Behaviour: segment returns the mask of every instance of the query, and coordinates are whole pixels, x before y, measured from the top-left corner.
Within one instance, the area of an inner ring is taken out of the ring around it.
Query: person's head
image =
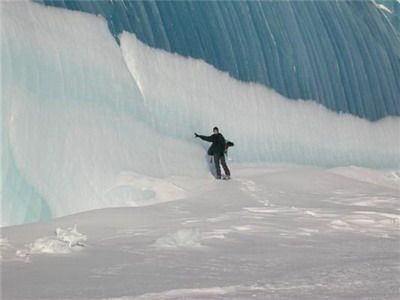
[[[219,131],[218,127],[214,127],[213,129],[213,133],[216,134],[220,133],[219,132]]]

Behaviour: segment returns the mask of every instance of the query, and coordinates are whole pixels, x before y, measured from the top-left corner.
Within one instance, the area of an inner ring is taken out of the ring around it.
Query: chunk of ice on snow
[[[56,236],[48,236],[36,239],[35,241],[27,245],[27,249],[18,249],[15,254],[19,257],[27,257],[31,254],[45,253],[50,254],[66,254],[70,253],[78,246],[84,246],[83,242],[87,240],[87,236],[77,231],[77,227],[75,224],[74,227],[70,227],[66,229],[58,228],[56,230]]]
[[[82,246],[83,242],[87,240],[87,236],[77,231],[77,227],[75,224],[74,227],[65,229],[59,228],[56,229],[57,240],[62,241],[68,243],[69,248],[73,248],[72,247],[77,245]]]

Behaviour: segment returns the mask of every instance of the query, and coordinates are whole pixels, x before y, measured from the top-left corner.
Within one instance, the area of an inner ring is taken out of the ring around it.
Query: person
[[[218,127],[214,127],[212,136],[206,136],[195,133],[195,137],[212,143],[208,151],[208,155],[213,156],[216,170],[216,179],[221,179],[221,171],[220,162],[222,166],[225,174],[224,179],[230,179],[230,171],[226,163],[225,154],[226,149],[227,149],[226,145],[226,141],[223,135],[219,131]]]

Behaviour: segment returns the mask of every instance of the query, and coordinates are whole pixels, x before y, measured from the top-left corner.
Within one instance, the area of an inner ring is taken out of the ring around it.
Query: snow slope
[[[169,180],[185,192],[185,199],[143,207],[102,209],[56,219],[46,222],[3,228],[1,241],[2,271],[2,298],[7,299],[260,299],[399,299],[400,254],[399,250],[400,232],[399,185],[389,186],[399,178],[388,172],[382,180],[382,174],[373,170],[348,168],[330,170],[311,167],[273,165],[263,166],[241,166],[232,164],[234,179],[230,181],[215,181],[207,176],[196,179],[184,177]],[[56,228],[74,227],[87,238],[84,247],[73,247],[67,254],[29,253],[25,256],[16,255],[17,250],[29,250],[29,245],[39,238],[54,236]]]

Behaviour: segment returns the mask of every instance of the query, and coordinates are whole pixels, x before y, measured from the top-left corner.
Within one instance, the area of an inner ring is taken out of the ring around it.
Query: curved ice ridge
[[[46,4],[102,15],[107,21],[109,29],[117,39],[119,34],[124,31],[133,33],[147,45],[185,56],[202,59],[220,70],[227,72],[234,78],[247,82],[257,82],[269,86],[290,99],[302,99],[316,101],[336,112],[348,112],[374,121],[389,115],[400,116],[400,104],[398,100],[400,93],[400,32],[394,28],[399,29],[400,11],[400,2],[386,0],[379,5],[374,1],[131,1],[127,0],[115,1],[91,1],[39,0]],[[387,10],[382,10],[382,3]]]
[[[398,151],[400,144],[399,136],[400,118],[388,117],[375,123],[347,114],[337,114],[314,102],[299,101],[293,102],[262,85],[240,82],[200,60],[186,58],[147,46],[141,42],[133,35],[125,33],[120,36],[122,53],[129,69],[143,96],[145,105],[151,113],[149,122],[158,132],[186,140],[196,130],[209,132],[214,124],[219,125],[227,137],[235,141],[237,146],[232,151],[232,157],[237,161],[255,162],[264,161],[281,161],[325,166],[354,165],[373,167],[398,167],[400,163],[400,155]]]

